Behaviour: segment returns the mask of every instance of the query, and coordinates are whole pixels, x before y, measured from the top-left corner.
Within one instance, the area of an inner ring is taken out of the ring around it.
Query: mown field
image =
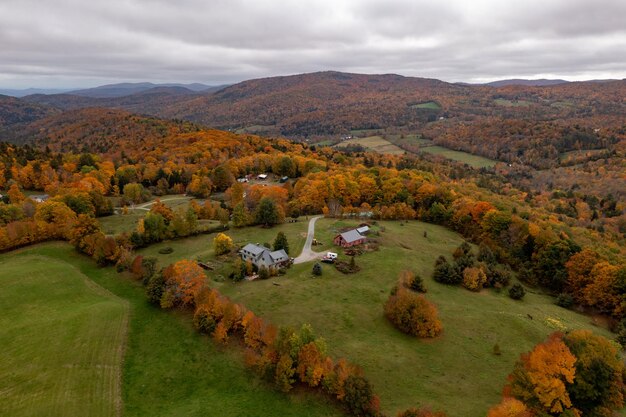
[[[343,413],[323,398],[296,389],[293,395],[286,396],[244,369],[241,351],[234,347],[218,348],[207,338],[196,333],[187,314],[160,310],[146,303],[143,288],[137,283],[109,268],[98,268],[91,260],[78,254],[66,243],[47,243],[16,252],[0,255],[0,307],[2,311],[0,337],[3,353],[0,369],[0,416],[116,416],[116,404],[120,404],[122,415],[134,417],[156,416],[299,417],[338,417]],[[122,363],[120,347],[124,345],[120,324],[127,313],[130,318]],[[121,368],[121,390],[116,376]],[[115,402],[121,396],[123,402]]]
[[[371,136],[363,138],[356,138],[343,141],[334,146],[337,148],[341,148],[346,147],[352,145],[359,145],[371,151],[376,152],[383,154],[387,154],[400,155],[406,153],[402,149],[380,136]]]
[[[434,145],[435,146],[426,146],[419,148],[423,152],[442,156],[448,159],[465,163],[475,168],[492,167],[498,162],[491,159],[461,151],[458,151],[443,147]]]
[[[529,350],[553,331],[580,328],[591,328],[608,337],[608,331],[595,325],[591,318],[555,306],[553,299],[538,292],[529,292],[523,301],[512,301],[506,293],[489,290],[473,293],[459,287],[448,287],[430,280],[434,260],[441,254],[449,254],[463,241],[460,236],[441,227],[412,221],[403,226],[397,222],[380,222],[383,230],[378,238],[382,245],[379,251],[365,254],[356,259],[363,271],[353,275],[343,275],[328,265],[324,265],[322,278],[314,278],[311,273],[312,263],[294,266],[285,276],[263,281],[244,282],[235,284],[227,280],[213,284],[224,293],[278,324],[297,326],[308,322],[327,340],[330,352],[335,357],[345,357],[361,365],[381,396],[383,409],[391,415],[410,406],[428,405],[445,410],[452,417],[484,417],[489,407],[499,401],[502,388],[520,353]],[[419,340],[400,333],[387,322],[381,308],[402,269],[411,269],[425,277],[428,289],[428,298],[438,306],[445,330],[442,336],[434,340]],[[315,249],[321,251],[332,248],[330,241],[338,230],[357,223],[323,219],[317,222],[316,236],[325,244]],[[502,356],[493,355],[493,348],[496,343],[501,347]]]
[[[420,103],[409,106],[412,108],[421,109],[435,110],[439,110],[442,108],[441,107],[438,103],[431,101],[428,102]]]
[[[127,302],[95,284],[79,270],[59,259],[44,257],[36,250],[27,253],[3,255],[0,259],[0,343],[2,347],[2,360],[0,364],[0,415],[16,417],[23,416],[112,416],[121,414],[122,396],[121,381],[123,348],[126,341],[129,306]]]

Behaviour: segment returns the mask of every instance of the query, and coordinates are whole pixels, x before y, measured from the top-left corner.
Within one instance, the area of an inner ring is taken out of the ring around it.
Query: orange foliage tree
[[[501,403],[491,408],[488,413],[486,417],[532,417],[532,413],[528,409],[524,403],[514,398],[508,397],[504,397],[501,402]]]
[[[386,317],[400,330],[405,333],[420,337],[434,337],[440,334],[442,330],[442,325],[437,316],[437,308],[421,294],[416,294],[402,287],[396,289],[395,294],[390,295],[384,307]]]
[[[563,336],[559,333],[553,333],[546,342],[539,344],[528,354],[523,354],[517,364],[513,373],[509,375],[509,383],[505,388],[505,395],[514,397],[526,403],[530,408],[540,412],[555,413],[561,413],[573,406],[566,385],[574,383],[576,358],[562,340]]]
[[[181,260],[166,268],[163,273],[166,289],[164,294],[164,298],[169,301],[165,303],[164,307],[170,307],[177,304],[184,306],[193,305],[202,288],[204,288],[207,284],[206,276],[203,270],[198,266],[197,262],[189,260]]]

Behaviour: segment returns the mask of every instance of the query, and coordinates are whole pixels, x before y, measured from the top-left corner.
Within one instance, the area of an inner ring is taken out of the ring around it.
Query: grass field
[[[0,257],[0,342],[3,358],[0,362],[0,415],[16,417],[23,416],[120,416],[122,402],[121,380],[123,347],[126,341],[129,307],[127,302],[96,285],[77,269],[61,260],[39,256],[36,250],[22,255],[8,254]]]
[[[361,145],[369,150],[383,154],[389,154],[400,155],[405,153],[405,151],[393,144],[387,140],[379,136],[371,136],[369,137],[346,140],[334,146],[340,148],[345,147],[351,145]]]
[[[402,137],[401,135],[391,135],[387,136],[391,142],[399,146],[405,144],[410,145],[414,145],[416,144],[422,146],[427,146],[432,145],[432,140],[422,138],[420,135],[414,134],[407,134]]]
[[[441,146],[425,146],[419,149],[424,152],[445,157],[445,158],[464,163],[476,168],[491,167],[495,165],[497,161],[491,159],[461,151],[452,150]]]
[[[158,258],[160,266],[164,266],[181,259],[214,260],[213,240],[216,234],[208,234],[184,239],[162,242],[138,251],[145,256],[154,256]],[[238,229],[234,228],[224,232],[233,239],[234,245],[243,246],[248,243],[267,243],[272,244],[278,232],[283,231],[287,237],[290,248],[290,256],[295,257],[300,253],[306,239],[308,220],[302,216],[298,222],[282,224],[270,229],[257,226]],[[230,267],[219,262],[214,262],[217,274],[226,274],[230,272]],[[157,252],[165,247],[169,247],[175,250],[171,254],[163,255]]]
[[[410,107],[412,108],[423,109],[436,110],[440,110],[441,106],[437,103],[432,101],[428,102],[411,105]]]
[[[457,234],[437,226],[412,221],[403,226],[396,222],[380,222],[384,229],[379,238],[382,244],[380,251],[366,254],[356,259],[363,271],[354,275],[343,275],[330,266],[324,264],[322,277],[314,278],[311,273],[311,263],[294,266],[286,276],[264,281],[245,282],[234,284],[228,281],[216,284],[222,292],[278,324],[298,326],[309,322],[327,340],[330,352],[334,357],[345,357],[361,365],[381,396],[383,409],[391,415],[410,406],[429,405],[447,411],[451,417],[483,417],[489,407],[499,401],[502,388],[520,353],[527,351],[553,331],[580,328],[592,328],[599,333],[609,337],[608,331],[593,325],[591,318],[557,307],[552,298],[539,293],[529,292],[523,301],[512,301],[506,294],[488,290],[475,294],[459,287],[449,287],[433,282],[430,278],[434,261],[440,254],[450,254],[463,240]],[[382,313],[382,306],[402,269],[411,269],[425,277],[429,297],[438,307],[445,334],[434,340],[419,340],[400,333],[387,322]],[[323,219],[317,222],[316,235],[325,245],[316,249],[320,251],[330,248],[328,241],[340,228],[357,223]],[[499,357],[492,353],[497,342],[503,354]]]
[[[337,417],[344,414],[323,398],[298,390],[289,395],[284,395],[243,368],[242,350],[234,347],[218,348],[206,337],[195,333],[187,314],[160,310],[146,303],[143,287],[111,268],[98,268],[90,259],[77,254],[68,244],[48,243],[0,256],[0,305],[2,309],[0,339],[3,349],[3,359],[0,366],[0,416],[114,416],[115,412],[112,396],[114,390],[104,377],[120,366],[119,340],[114,337],[128,307],[130,320],[123,364],[122,381],[123,415],[127,417],[159,416],[292,417]]]
[[[237,134],[244,134],[248,133],[255,134],[259,134],[268,133],[277,130],[276,126],[274,125],[253,125],[238,129],[234,132]]]

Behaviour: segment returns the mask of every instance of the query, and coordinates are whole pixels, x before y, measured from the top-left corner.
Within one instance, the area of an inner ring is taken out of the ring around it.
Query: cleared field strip
[[[352,145],[359,145],[364,147],[369,150],[377,152],[383,154],[391,154],[400,155],[405,153],[405,151],[393,144],[387,140],[379,136],[371,136],[364,138],[356,138],[344,141],[336,145],[337,149],[338,148],[346,147]]]
[[[61,260],[40,256],[14,254],[0,262],[0,309],[3,313],[0,317],[0,344],[3,348],[3,359],[0,364],[0,416],[120,416],[122,410],[121,369],[128,326],[129,306],[127,302],[117,297],[96,284],[71,265]]]
[[[432,146],[425,146],[420,148],[421,151],[432,154],[442,156],[448,159],[465,163],[475,168],[490,167],[494,166],[497,162],[497,161],[491,159],[461,151],[452,150],[441,146],[434,145]]]

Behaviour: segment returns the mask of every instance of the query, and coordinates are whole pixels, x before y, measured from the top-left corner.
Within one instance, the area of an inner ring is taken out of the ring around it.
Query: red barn
[[[367,241],[367,238],[359,233],[356,229],[339,234],[333,240],[334,244],[345,248],[363,244]]]

